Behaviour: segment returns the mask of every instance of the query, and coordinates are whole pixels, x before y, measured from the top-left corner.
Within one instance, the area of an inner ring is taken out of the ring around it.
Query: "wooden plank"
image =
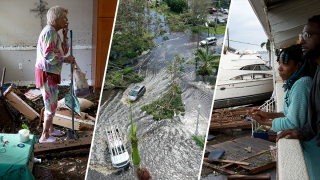
[[[264,171],[268,169],[270,169],[274,167],[276,167],[276,162],[272,162],[272,163],[267,164],[263,166],[258,167],[258,168],[253,169],[248,173],[250,174],[254,174],[259,172]]]
[[[254,175],[232,175],[228,176],[228,178],[226,179],[231,180],[270,180],[271,178],[270,174],[268,173],[264,174]]]
[[[208,146],[206,148],[212,147],[209,149],[213,148],[216,151],[222,150],[226,150],[225,151],[224,157],[229,160],[238,161],[243,161],[254,156],[267,152],[270,148],[270,145],[275,146],[275,143],[257,138],[251,138],[249,135],[248,137],[244,137],[242,138],[236,139],[233,141],[229,141],[222,143],[217,144]],[[250,151],[254,154],[250,156],[249,157],[247,152],[244,148],[249,146],[254,148]],[[221,166],[222,169],[232,165],[234,163],[228,163],[228,164]]]
[[[236,174],[234,172],[226,169],[222,169],[216,166],[206,162],[203,162],[203,164],[204,166],[212,168],[218,170],[225,172],[229,174]]]
[[[251,128],[251,122],[245,122],[241,123],[228,124],[224,125],[210,125],[210,130],[213,129],[222,129],[235,127],[246,126],[250,126]]]
[[[92,137],[83,137],[85,138],[73,139],[49,143],[38,144],[34,144],[34,155],[39,155],[47,153],[55,153],[59,152],[72,150],[84,148],[90,148],[92,141]]]
[[[245,149],[249,152],[247,153],[251,153],[252,148],[250,146],[247,148]]]
[[[204,158],[204,160],[215,161],[216,162],[231,163],[241,165],[250,165],[250,163],[243,162],[237,161],[228,160],[216,159]]]

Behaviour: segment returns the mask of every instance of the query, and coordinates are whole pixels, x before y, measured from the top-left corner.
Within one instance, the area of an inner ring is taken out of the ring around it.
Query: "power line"
[[[261,48],[261,45],[248,43],[239,41],[229,40],[230,41],[240,43],[252,45],[260,46]],[[226,40],[227,40],[227,39],[226,38]]]

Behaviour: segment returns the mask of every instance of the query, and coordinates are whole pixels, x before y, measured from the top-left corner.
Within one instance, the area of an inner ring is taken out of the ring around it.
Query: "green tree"
[[[139,54],[145,50],[151,49],[155,47],[153,39],[164,35],[166,32],[164,28],[164,23],[158,15],[157,13],[151,13],[147,6],[148,6],[147,1],[143,0],[119,0],[119,3],[117,15],[117,20],[115,24],[112,44],[111,47],[111,54],[115,53],[125,55],[123,56],[133,57]]]
[[[185,62],[185,59],[180,57],[179,54],[174,54],[175,59],[172,63],[171,60],[167,65],[167,72],[166,70],[167,76],[163,78],[165,79],[170,78],[171,86],[174,87],[178,86],[178,82],[180,77],[181,77],[181,72],[183,72],[185,71],[183,65],[181,64]]]
[[[213,69],[216,69],[217,72],[218,70],[220,58],[220,55],[216,55],[214,51],[210,53],[209,50],[208,44],[206,45],[206,49],[205,51],[199,48],[198,48],[194,54],[195,56],[195,61],[191,61],[187,62],[188,64],[190,63],[198,65],[200,65],[200,70],[196,72],[199,73],[201,75],[209,75],[213,74]]]

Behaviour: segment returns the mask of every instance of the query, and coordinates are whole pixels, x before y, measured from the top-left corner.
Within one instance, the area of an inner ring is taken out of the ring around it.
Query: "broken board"
[[[40,117],[40,113],[39,115],[40,109],[41,111],[40,107],[35,107],[38,108],[38,112],[34,109],[29,105],[38,106],[34,104],[33,103],[31,100],[27,99],[24,94],[14,87],[13,84],[5,91],[4,95],[7,101],[20,112],[27,118],[31,120],[33,120],[38,117]],[[26,99],[22,99],[22,97],[25,97],[25,98]]]
[[[249,110],[253,108],[254,107],[238,107],[240,108],[232,109],[221,109],[213,111],[212,114],[210,125],[210,131],[216,130],[235,129],[240,129],[251,128],[252,124],[252,122],[246,120],[245,117],[248,109]]]
[[[64,151],[75,150],[82,148],[90,148],[92,141],[92,137],[83,137],[85,138],[73,139],[49,143],[38,144],[34,144],[34,154],[35,156],[47,153],[55,153]]]
[[[212,151],[216,151],[223,150],[226,152],[222,158],[227,160],[236,161],[246,162],[250,163],[250,167],[241,166],[237,167],[246,170],[250,173],[248,174],[253,174],[276,166],[276,163],[271,150],[270,152],[270,146],[275,146],[276,144],[272,142],[257,138],[245,137],[209,146],[206,147],[205,157],[208,157],[208,154]],[[220,167],[220,169],[225,169],[229,171],[231,169],[227,169],[234,163],[228,163]],[[250,147],[248,146],[252,147],[251,152],[249,154],[245,148]],[[271,156],[268,155],[271,154]]]
[[[57,110],[53,119],[53,124],[54,124],[65,127],[72,129],[72,115],[70,110],[61,110],[59,111]],[[85,119],[85,113],[81,112],[81,117],[75,113],[74,116],[74,129],[77,130],[82,130],[85,128],[87,128],[89,130],[93,130],[94,126],[94,122],[90,120]]]

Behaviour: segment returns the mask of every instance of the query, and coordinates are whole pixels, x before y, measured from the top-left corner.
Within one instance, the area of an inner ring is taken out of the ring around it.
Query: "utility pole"
[[[217,8],[216,14],[215,27],[215,32],[214,37],[216,35],[216,31],[217,23],[218,12],[219,10]],[[219,1],[218,7],[220,10],[220,0]]]
[[[228,51],[230,51],[229,46],[229,31],[227,27],[227,32],[228,44]]]

